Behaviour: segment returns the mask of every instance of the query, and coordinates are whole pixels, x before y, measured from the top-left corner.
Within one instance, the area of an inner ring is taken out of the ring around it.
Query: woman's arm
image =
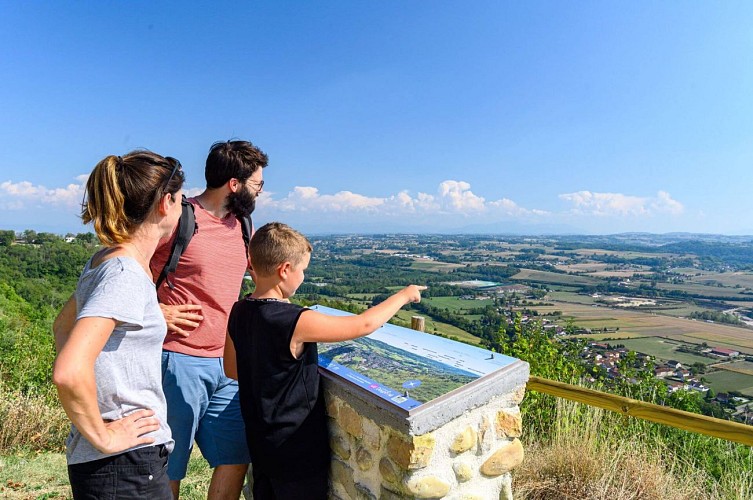
[[[356,338],[367,335],[373,332],[389,320],[403,305],[413,302],[419,302],[421,297],[419,293],[427,288],[424,286],[410,285],[379,304],[356,316],[332,316],[312,311],[304,311],[301,315],[296,326],[291,343],[291,352],[299,352],[298,344],[306,342],[336,342]]]
[[[60,400],[69,418],[81,434],[99,451],[107,454],[120,452],[138,445],[152,443],[155,439],[141,436],[159,429],[159,423],[152,410],[139,410],[121,419],[106,423],[102,419],[97,402],[96,383],[94,369],[95,361],[117,324],[112,318],[86,317],[77,320],[70,331],[67,340],[63,342],[53,368],[53,382],[57,387]]]
[[[72,295],[65,304],[56,318],[53,323],[53,328],[56,352],[60,352],[67,339],[70,332],[75,322],[77,313],[76,308],[76,300],[74,295]]]

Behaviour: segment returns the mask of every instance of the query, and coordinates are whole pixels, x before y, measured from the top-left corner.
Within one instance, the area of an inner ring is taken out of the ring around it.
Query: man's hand
[[[185,330],[181,327],[187,327],[194,330],[204,318],[200,313],[203,306],[196,304],[189,304],[173,305],[159,304],[165,318],[169,332],[173,332],[177,334],[186,337],[191,333]]]
[[[108,435],[108,442],[96,447],[98,450],[106,454],[118,453],[142,444],[150,444],[156,440],[151,437],[144,437],[145,434],[158,430],[160,426],[158,419],[153,417],[155,411],[149,410],[139,410],[123,418],[105,424]]]

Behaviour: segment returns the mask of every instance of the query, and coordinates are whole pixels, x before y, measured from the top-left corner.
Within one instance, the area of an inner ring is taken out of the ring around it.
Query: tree
[[[10,246],[14,242],[15,238],[15,232],[11,230],[0,230],[0,246]]]

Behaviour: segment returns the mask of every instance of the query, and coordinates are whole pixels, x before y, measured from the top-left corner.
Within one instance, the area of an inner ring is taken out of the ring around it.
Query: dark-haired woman
[[[58,352],[53,371],[53,381],[57,387],[60,400],[73,425],[66,443],[69,478],[74,498],[133,498],[172,499],[165,469],[167,455],[174,445],[166,420],[166,405],[161,383],[161,346],[166,333],[166,324],[158,304],[149,264],[159,240],[171,233],[180,216],[183,176],[179,161],[145,151],[136,151],[122,157],[108,156],[96,165],[86,184],[87,197],[81,211],[84,223],[92,222],[97,236],[105,247],[93,256],[85,266],[74,294],[59,316],[54,327]]]

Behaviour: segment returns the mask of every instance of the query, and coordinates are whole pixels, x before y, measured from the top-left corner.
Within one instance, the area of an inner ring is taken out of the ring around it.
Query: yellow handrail
[[[753,446],[753,426],[692,413],[594,390],[551,380],[531,375],[527,385],[527,389],[563,398],[638,418],[662,424],[693,432]]]

